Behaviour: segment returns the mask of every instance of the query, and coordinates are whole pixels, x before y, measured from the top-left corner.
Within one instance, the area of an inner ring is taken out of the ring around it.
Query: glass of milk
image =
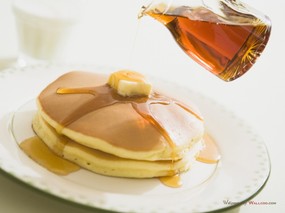
[[[21,66],[41,61],[46,61],[48,62],[57,60],[60,56],[69,37],[72,28],[80,15],[79,14],[80,3],[83,1],[78,0],[30,0],[16,0],[13,4],[13,9],[15,16],[19,40],[19,49],[20,53],[19,60],[19,65]]]

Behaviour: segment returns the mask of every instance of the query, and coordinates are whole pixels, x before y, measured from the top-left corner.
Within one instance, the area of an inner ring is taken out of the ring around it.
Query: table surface
[[[263,191],[252,199],[257,202],[275,202],[275,205],[243,205],[240,209],[240,213],[257,212],[285,212],[284,192],[285,188],[285,175],[283,161],[285,146],[282,139],[285,123],[285,74],[282,67],[284,59],[282,52],[285,48],[283,23],[285,16],[283,10],[285,2],[274,3],[269,1],[243,0],[267,15],[272,19],[273,28],[270,40],[264,52],[254,66],[246,75],[235,81],[229,83],[223,82],[206,71],[186,56],[177,46],[167,31],[159,24],[146,18],[138,21],[136,17],[139,9],[144,1],[133,1],[129,0],[113,1],[109,0],[99,3],[89,0],[85,0],[84,12],[71,37],[68,41],[68,45],[60,60],[67,63],[76,63],[97,64],[125,68],[131,68],[166,80],[170,80],[203,93],[229,108],[245,120],[263,137],[268,149],[271,159],[272,169],[270,177]],[[0,206],[1,212],[78,212],[86,213],[92,211],[67,204],[43,195],[20,184],[0,172]],[[18,56],[17,37],[14,17],[11,10],[11,0],[0,0],[0,69],[8,66]]]

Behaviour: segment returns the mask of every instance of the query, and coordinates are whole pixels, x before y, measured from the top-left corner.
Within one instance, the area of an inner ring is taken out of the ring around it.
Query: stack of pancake
[[[148,102],[149,97],[140,98],[119,97],[107,84],[109,76],[86,72],[72,71],[61,76],[45,88],[40,94],[37,99],[38,112],[33,120],[33,128],[36,133],[51,150],[58,155],[77,164],[82,167],[94,172],[110,176],[140,178],[170,176],[187,171],[190,167],[203,145],[204,125],[198,113],[186,108],[186,106],[174,101],[168,101],[172,99],[152,91],[153,96],[168,100],[167,104],[161,101],[153,103]],[[66,93],[59,93],[58,89],[67,88]],[[137,109],[145,109],[141,106],[147,107],[148,111],[140,111]]]

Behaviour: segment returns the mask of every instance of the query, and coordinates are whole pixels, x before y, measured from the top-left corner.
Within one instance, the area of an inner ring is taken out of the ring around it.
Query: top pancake
[[[106,106],[95,110],[91,110],[95,103],[95,95],[89,94],[57,94],[57,88],[69,88],[92,87],[100,86],[106,84],[108,76],[85,72],[74,71],[64,74],[45,88],[40,94],[37,99],[39,111],[42,117],[53,127],[60,133],[83,145],[125,158],[141,160],[158,160],[181,159],[194,143],[198,141],[202,138],[204,131],[203,121],[200,120],[193,114],[176,104],[151,104],[149,107],[153,117],[161,124],[172,140],[175,146],[171,146],[157,126],[152,124],[151,120],[145,119],[135,110],[130,102],[121,101],[112,105]],[[69,122],[65,121],[72,117],[77,118]]]

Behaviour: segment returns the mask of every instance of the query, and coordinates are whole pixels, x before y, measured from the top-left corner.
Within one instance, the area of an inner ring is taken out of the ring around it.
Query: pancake
[[[61,149],[58,144],[58,136],[65,136],[75,142],[74,148],[67,146],[72,150],[80,144],[87,149],[98,150],[122,158],[140,161],[175,161],[185,158],[196,143],[200,142],[204,134],[204,124],[197,111],[193,112],[191,106],[184,106],[182,103],[174,101],[168,97],[163,95],[156,91],[153,92],[153,97],[159,97],[158,102],[147,102],[152,99],[125,99],[119,97],[110,90],[106,84],[108,76],[87,72],[74,71],[65,74],[61,76],[45,88],[40,94],[37,99],[38,110],[40,115],[52,128],[56,130],[57,134],[53,134],[53,142],[57,148],[51,148],[57,152]],[[91,88],[92,91],[86,91],[80,94],[57,94],[58,88]],[[146,105],[152,117],[145,113],[138,113],[140,109],[144,112]],[[98,99],[100,92],[106,95]],[[94,88],[98,90],[98,93],[92,93]],[[85,159],[87,154],[83,154]]]
[[[148,178],[174,175],[189,170],[195,159],[195,155],[202,147],[202,141],[195,144],[187,154],[187,157],[177,161],[144,161],[127,159],[118,157],[95,149],[89,148],[71,140],[65,136],[58,134],[53,127],[52,127],[37,113],[33,120],[33,128],[36,133],[50,149],[60,156],[70,161],[75,163],[84,168],[96,173],[110,176],[136,178]]]

